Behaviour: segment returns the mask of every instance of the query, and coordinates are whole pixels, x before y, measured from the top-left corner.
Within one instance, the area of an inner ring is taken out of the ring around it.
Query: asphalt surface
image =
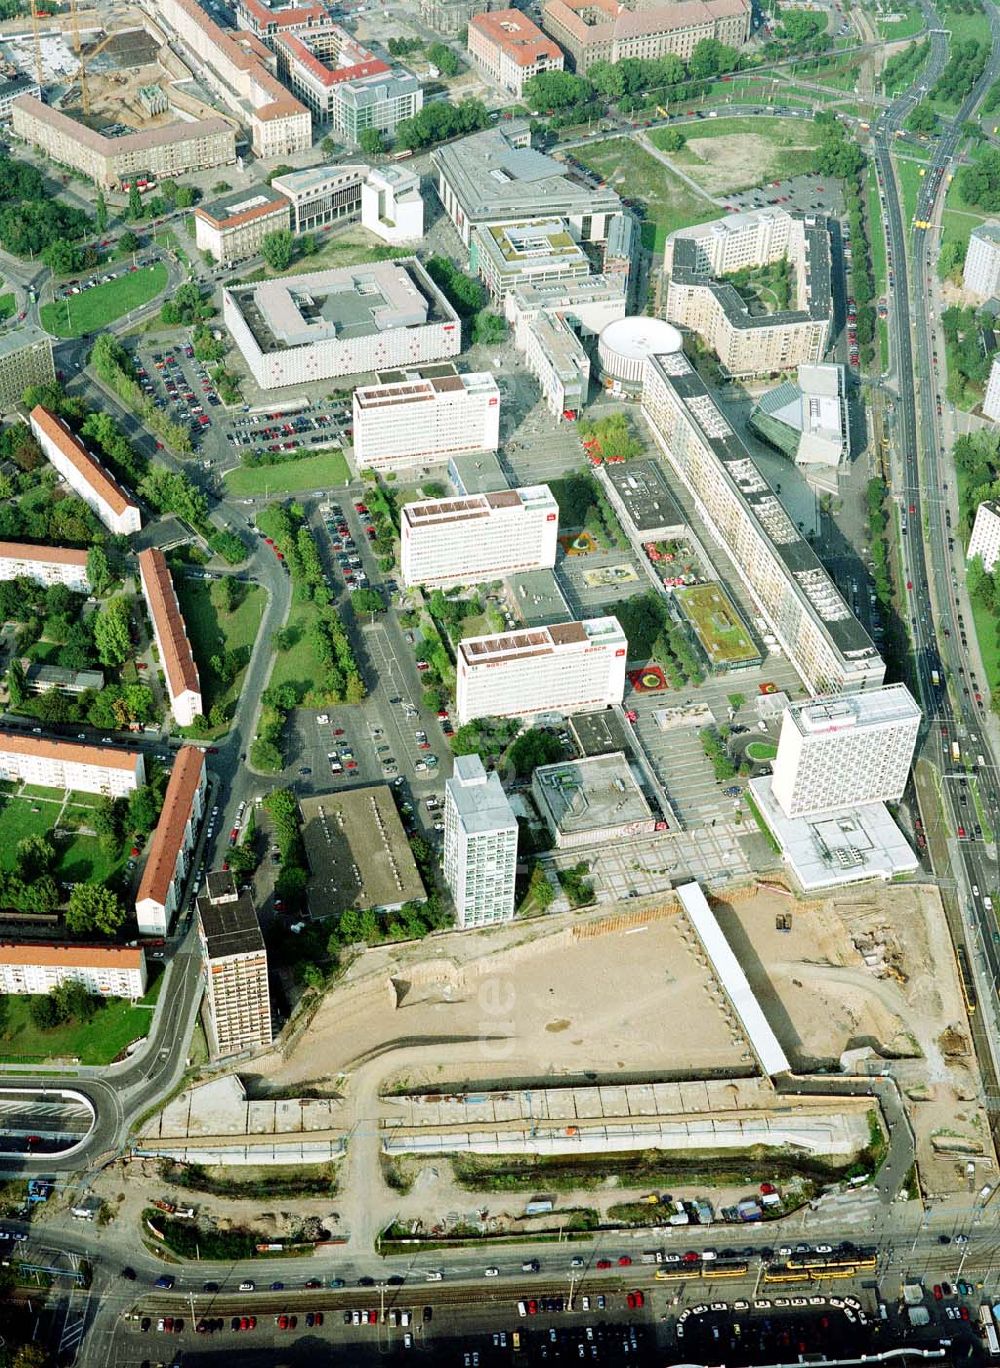
[[[988,704],[977,705],[969,678],[969,654],[963,648],[958,613],[971,625],[972,615],[961,575],[954,584],[946,512],[955,504],[944,495],[950,477],[954,496],[954,474],[947,462],[936,395],[942,380],[935,375],[929,275],[936,265],[926,230],[904,224],[891,164],[890,140],[921,95],[917,89],[901,97],[873,127],[873,143],[885,198],[885,223],[895,268],[894,306],[891,310],[893,367],[896,379],[896,416],[893,487],[908,514],[908,533],[902,538],[904,567],[910,590],[910,622],[918,691],[925,718],[919,751],[946,776],[956,771],[950,744],[957,738],[964,753],[985,757],[978,774],[985,806],[994,822],[1000,810],[995,753],[989,739]],[[974,960],[988,1000],[994,1000],[1000,968],[997,922],[981,898],[998,883],[995,853],[982,840],[949,840],[950,867],[936,870],[943,879],[955,878],[966,924],[951,919],[957,944],[972,930]],[[987,67],[935,148],[917,201],[916,221],[929,222],[947,184],[946,174],[962,138],[962,126],[1000,73],[1000,11],[987,0],[993,48]],[[980,1019],[972,1021],[989,1093],[996,1095],[995,1036]],[[956,832],[959,826],[970,827],[970,807],[961,803],[962,785],[952,782],[942,784],[942,800]],[[923,85],[930,86],[947,61],[947,36],[937,31],[931,34],[932,51]],[[955,683],[953,699],[933,683],[931,674],[943,667]],[[941,24],[930,5],[923,7],[930,28],[938,30]]]

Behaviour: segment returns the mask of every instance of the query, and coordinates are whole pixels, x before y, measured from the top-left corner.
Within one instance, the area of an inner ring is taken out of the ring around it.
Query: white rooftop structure
[[[798,367],[797,382],[786,381],[760,399],[751,416],[751,425],[763,436],[795,459],[801,465],[838,466],[850,453],[850,435],[845,366],[826,363],[804,363]]]
[[[740,1021],[754,1054],[764,1072],[769,1076],[789,1072],[791,1066],[775,1034],[767,1020],[745,975],[698,883],[693,882],[680,886],[675,890],[710,962],[714,973]]]
[[[662,319],[643,316],[627,316],[608,323],[601,331],[598,342],[598,352],[601,368],[605,376],[629,386],[641,386],[647,356],[680,353],[684,342],[680,331],[672,324]]]

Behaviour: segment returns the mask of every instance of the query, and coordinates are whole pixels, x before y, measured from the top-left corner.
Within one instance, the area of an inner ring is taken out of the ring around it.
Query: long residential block
[[[462,640],[457,647],[457,711],[461,723],[485,716],[531,716],[547,712],[564,714],[621,704],[624,692],[628,643],[624,632],[615,616],[551,625]]]
[[[88,554],[85,550],[14,542],[0,542],[0,581],[25,578],[44,586],[61,584],[75,592],[90,593],[90,583],[87,571]]]
[[[41,405],[36,405],[30,415],[31,428],[46,457],[74,491],[88,504],[108,529],[117,534],[128,535],[138,532],[141,526],[141,514],[138,506],[119,484],[89,452],[61,418]]]
[[[173,716],[178,725],[189,726],[203,708],[199,676],[167,563],[160,548],[149,548],[140,553],[138,559],[141,583],[160,658],[163,665]]]
[[[468,49],[486,75],[496,84],[520,98],[525,82],[545,71],[562,71],[564,64],[564,55],[556,43],[539,29],[527,15],[516,9],[508,8],[474,15],[468,26]]]
[[[880,686],[886,667],[870,637],[849,608],[807,540],[803,537],[693,367],[681,353],[647,358],[641,408],[670,466],[694,499],[700,513],[799,674],[813,693],[836,693]]]
[[[277,75],[275,56],[255,32],[223,30],[196,0],[157,0],[154,12],[156,22],[169,24],[190,54],[198,59],[198,77],[209,83],[238,118],[250,126],[253,153],[262,159],[309,150],[312,140],[312,120],[309,110],[283,86]]]
[[[117,137],[107,137],[30,95],[22,95],[12,103],[13,133],[25,142],[41,148],[52,160],[79,171],[102,186],[117,187],[139,173],[158,177],[172,177],[236,162],[236,131],[230,123],[218,116],[200,120],[178,122]]]
[[[99,746],[8,731],[0,731],[0,780],[108,795],[112,797],[126,796],[145,782],[144,758],[141,752],[127,751],[111,746]]]
[[[159,821],[156,827],[136,898],[135,908],[139,932],[145,935],[166,935],[182,897],[184,881],[188,874],[199,827],[204,811],[206,788],[205,759],[200,747],[184,746],[178,751],[169,780]]]
[[[145,993],[147,979],[144,950],[140,947],[98,946],[31,942],[0,944],[0,994],[45,995],[67,982],[78,983],[94,996],[127,998],[135,1001]]]
[[[542,485],[468,496],[421,501],[404,505],[401,511],[402,579],[407,586],[422,584],[435,587],[482,583],[524,571],[554,568],[557,547],[558,505],[548,486]]]
[[[353,434],[355,466],[388,472],[441,461],[466,452],[496,451],[499,444],[500,391],[492,374],[485,372],[459,374],[451,364],[380,373],[377,383],[355,387],[353,395]]]

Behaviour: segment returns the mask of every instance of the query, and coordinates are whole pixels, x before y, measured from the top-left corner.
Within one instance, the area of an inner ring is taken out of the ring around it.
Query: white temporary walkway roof
[[[727,941],[698,883],[692,882],[675,889],[708,958],[717,978],[739,1019],[753,1051],[764,1072],[770,1076],[790,1071],[790,1064],[763,1012],[733,951]]]

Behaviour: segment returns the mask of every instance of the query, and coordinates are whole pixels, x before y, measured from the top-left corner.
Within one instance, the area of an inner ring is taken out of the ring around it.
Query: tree
[[[526,777],[540,766],[553,763],[562,757],[562,746],[556,735],[551,732],[533,728],[526,731],[514,741],[508,752],[508,760],[518,777]]]
[[[228,853],[227,857],[230,869],[234,874],[249,875],[255,870],[258,862],[249,843],[233,847]]]
[[[523,98],[533,107],[548,111],[572,108],[585,104],[593,98],[593,87],[586,78],[564,71],[541,72],[524,83]]]
[[[126,230],[121,236],[118,241],[118,250],[120,255],[127,255],[136,252],[140,246],[140,241],[137,235],[131,230]]]
[[[386,150],[385,142],[382,134],[379,130],[369,128],[361,131],[358,141],[360,151],[367,156],[378,156],[384,154]]]
[[[286,270],[292,262],[294,250],[294,236],[289,229],[279,229],[265,235],[261,243],[261,253],[266,263],[273,271],[280,272]]]
[[[99,597],[103,595],[112,582],[112,575],[110,562],[107,553],[103,547],[95,545],[88,550],[87,557],[87,577],[94,595]]]
[[[936,130],[938,123],[938,116],[930,105],[922,102],[917,105],[906,119],[906,127],[911,131],[930,134]]]
[[[191,207],[195,204],[198,197],[198,193],[195,188],[189,185],[182,185],[177,188],[175,200],[176,207],[182,209]]]
[[[103,606],[94,618],[94,641],[99,660],[107,667],[121,666],[131,653],[129,601],[123,596],[118,596]]]
[[[504,320],[499,315],[485,308],[476,315],[473,322],[472,335],[472,343],[487,346],[493,346],[503,341],[507,333],[507,326]]]
[[[14,872],[16,877],[25,881],[33,880],[55,867],[56,851],[50,841],[43,836],[35,834],[25,837],[18,841],[14,853]]]
[[[426,48],[425,53],[427,60],[437,68],[440,74],[448,78],[455,76],[461,69],[461,63],[455,52],[443,42],[437,41],[432,43]]]
[[[27,697],[27,689],[24,669],[20,660],[14,657],[11,661],[7,674],[7,687],[10,706],[15,710],[22,707]]]
[[[145,211],[137,183],[133,181],[130,187],[129,194],[128,203],[125,216],[128,220],[133,221],[141,220],[144,216]]]
[[[97,193],[95,204],[95,226],[98,233],[103,234],[107,228],[108,220],[108,210],[103,188],[99,187]]]
[[[320,147],[324,156],[331,157],[336,153],[338,144],[331,137],[327,136],[321,140]]]
[[[126,913],[116,893],[103,885],[87,884],[76,884],[71,892],[65,916],[66,925],[71,931],[83,933],[97,931],[107,935],[113,935],[125,920]]]
[[[384,612],[386,607],[385,602],[380,592],[374,589],[362,588],[351,595],[351,604],[356,614],[374,614]]]
[[[656,134],[656,144],[665,152],[676,152],[681,150],[687,141],[684,136],[678,129],[663,129]]]
[[[29,1007],[29,1014],[34,1025],[40,1030],[51,1029],[60,1023],[59,1010],[56,1003],[50,994],[32,995]]]
[[[72,243],[62,239],[57,239],[50,243],[44,250],[42,254],[45,263],[55,275],[68,275],[78,268],[79,255],[77,250]]]
[[[229,575],[225,575],[214,581],[210,591],[210,598],[213,605],[218,610],[228,614],[234,611],[241,597],[241,582]]]
[[[133,790],[128,799],[128,822],[133,831],[141,835],[146,835],[154,828],[159,814],[160,804],[154,789],[148,785],[142,785]]]
[[[102,848],[109,853],[116,853],[120,849],[124,831],[126,805],[124,799],[113,799],[108,796],[103,796],[93,809],[92,823]]]

